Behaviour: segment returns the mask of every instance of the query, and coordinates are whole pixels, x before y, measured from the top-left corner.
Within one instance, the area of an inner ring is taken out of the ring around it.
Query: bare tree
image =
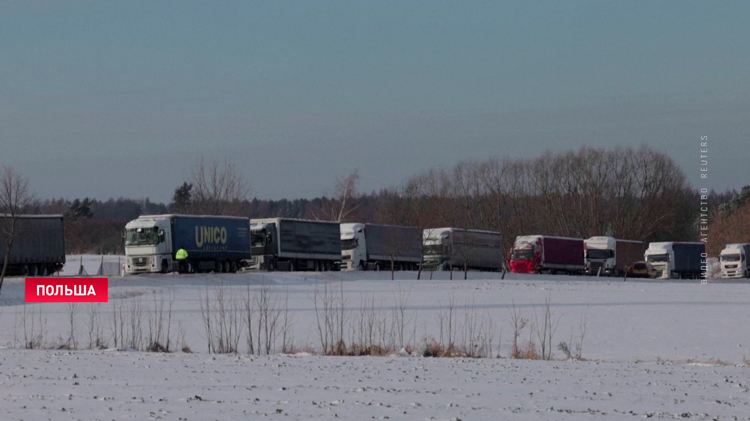
[[[0,272],[0,289],[1,291],[4,279],[6,274],[9,261],[9,257],[15,240],[18,234],[18,229],[17,222],[19,217],[32,202],[34,198],[29,189],[28,180],[12,167],[4,166],[0,178],[0,214],[5,214],[0,220],[0,237],[2,237],[4,252],[4,257],[1,271]]]
[[[332,197],[330,200],[325,200],[318,211],[310,210],[314,218],[320,220],[325,220],[339,222],[346,222],[359,207],[357,184],[359,180],[359,175],[358,170],[355,170],[346,177],[337,177],[333,190]]]
[[[208,161],[202,156],[189,172],[187,184],[191,186],[189,207],[192,213],[214,215],[238,215],[241,211],[241,203],[248,198],[249,187],[245,179],[232,161],[226,159],[222,162],[216,159]]]

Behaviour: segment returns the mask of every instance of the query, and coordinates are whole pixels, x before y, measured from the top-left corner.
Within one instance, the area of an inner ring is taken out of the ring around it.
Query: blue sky
[[[461,159],[482,159],[490,156],[533,157],[547,150],[577,149],[585,145],[605,147],[650,145],[673,156],[696,187],[739,188],[748,183],[746,159],[750,156],[750,61],[749,2],[661,2],[341,1],[128,1],[124,2],[0,0],[0,125],[2,132],[0,164],[15,166],[27,176],[40,197],[147,197],[166,201],[199,156],[234,159],[259,198],[310,197],[328,193],[336,177],[359,168],[364,191],[393,185],[431,166],[449,166]],[[710,181],[699,180],[699,136],[709,135]]]

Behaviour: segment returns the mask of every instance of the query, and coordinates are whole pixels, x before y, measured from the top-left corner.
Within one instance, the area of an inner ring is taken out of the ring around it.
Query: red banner
[[[108,302],[108,278],[48,278],[26,278],[25,285],[25,302],[29,303],[38,302]]]

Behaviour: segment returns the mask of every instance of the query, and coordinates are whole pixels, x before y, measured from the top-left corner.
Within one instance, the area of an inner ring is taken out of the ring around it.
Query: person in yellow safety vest
[[[186,272],[187,268],[185,263],[188,256],[187,252],[184,248],[180,248],[177,252],[175,256],[175,258],[179,263],[180,268],[180,272],[182,273]]]

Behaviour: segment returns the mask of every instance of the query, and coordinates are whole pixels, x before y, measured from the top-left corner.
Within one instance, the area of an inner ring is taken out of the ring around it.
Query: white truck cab
[[[346,270],[363,269],[363,265],[367,262],[367,252],[364,229],[364,224],[358,223],[342,223],[340,226],[342,254],[342,270]]]
[[[125,249],[126,259],[125,270],[126,274],[157,272],[165,273],[171,270],[170,265],[172,252],[172,248],[170,219],[164,217],[141,217],[129,222],[125,225]]]
[[[654,243],[650,243],[648,248],[645,253],[645,257],[646,261],[650,262],[657,272],[656,279],[666,279],[671,277],[671,274],[674,269],[674,261],[673,242],[656,242]]]
[[[722,278],[746,278],[750,277],[750,270],[748,267],[748,255],[750,252],[750,243],[745,243],[741,244],[727,244],[720,254],[721,274]]]
[[[616,269],[617,265],[615,252],[617,240],[613,237],[601,236],[588,238],[584,241],[585,245],[586,273],[596,275],[600,274],[605,275],[611,275]]]

